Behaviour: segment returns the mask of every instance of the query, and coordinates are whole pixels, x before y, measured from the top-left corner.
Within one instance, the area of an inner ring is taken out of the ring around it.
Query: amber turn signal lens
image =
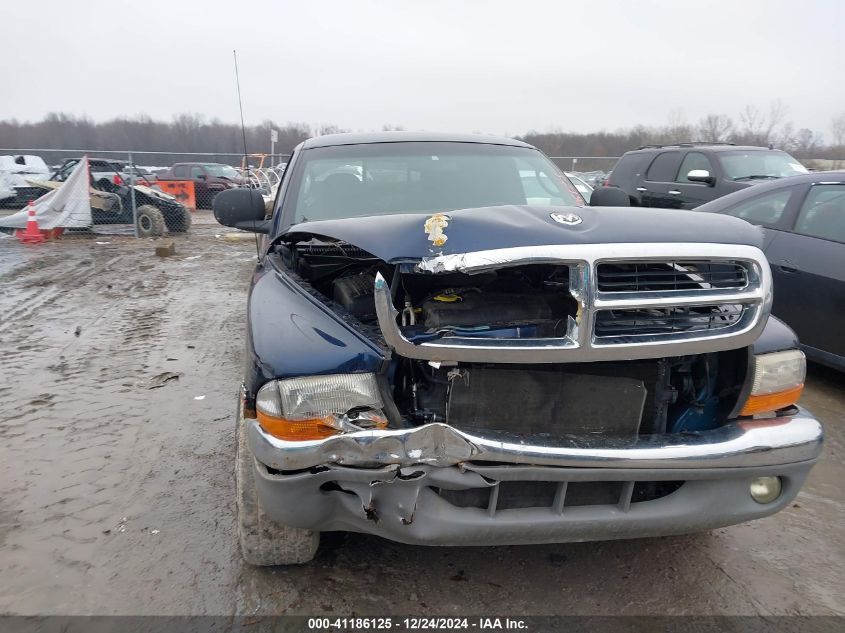
[[[803,384],[796,387],[783,391],[760,395],[750,395],[739,415],[753,415],[759,413],[770,412],[779,410],[795,404],[799,399],[803,390]]]
[[[338,433],[338,430],[330,426],[332,420],[328,417],[298,420],[291,420],[270,416],[258,410],[257,417],[259,424],[265,432],[279,439],[299,441],[322,439]]]

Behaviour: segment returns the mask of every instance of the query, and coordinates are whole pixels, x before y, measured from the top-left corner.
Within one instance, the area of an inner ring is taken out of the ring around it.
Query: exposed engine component
[[[423,302],[422,307],[423,323],[428,327],[489,325],[553,319],[558,315],[565,315],[565,296],[546,295],[529,291],[517,293],[484,292],[476,287],[466,289],[457,289],[453,292],[439,294]]]
[[[349,312],[363,321],[375,319],[374,289],[375,275],[371,273],[363,273],[361,274],[337,278],[332,283],[334,301],[340,304]]]

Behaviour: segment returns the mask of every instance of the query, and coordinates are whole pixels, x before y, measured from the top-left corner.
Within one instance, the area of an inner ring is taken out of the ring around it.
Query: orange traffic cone
[[[33,201],[30,201],[28,207],[28,219],[25,230],[18,230],[16,233],[17,238],[23,243],[32,243],[30,244],[41,243],[47,240],[39,229],[37,222],[35,209]]]

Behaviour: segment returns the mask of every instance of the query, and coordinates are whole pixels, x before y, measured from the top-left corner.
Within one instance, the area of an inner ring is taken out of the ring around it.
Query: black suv
[[[625,153],[613,169],[605,185],[620,188],[628,194],[632,206],[690,209],[760,181],[807,173],[807,169],[786,152],[760,147],[705,143],[681,143],[673,145],[650,145]]]

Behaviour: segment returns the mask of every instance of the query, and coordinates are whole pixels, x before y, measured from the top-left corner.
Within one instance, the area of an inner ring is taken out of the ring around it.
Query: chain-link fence
[[[0,149],[0,217],[11,215],[63,185],[71,175],[83,156],[87,156],[90,182],[91,229],[100,233],[129,233],[146,237],[187,231],[197,210],[210,209],[215,195],[227,189],[237,187],[259,188],[268,199],[274,195],[290,155],[276,154],[190,153],[38,149]]]

